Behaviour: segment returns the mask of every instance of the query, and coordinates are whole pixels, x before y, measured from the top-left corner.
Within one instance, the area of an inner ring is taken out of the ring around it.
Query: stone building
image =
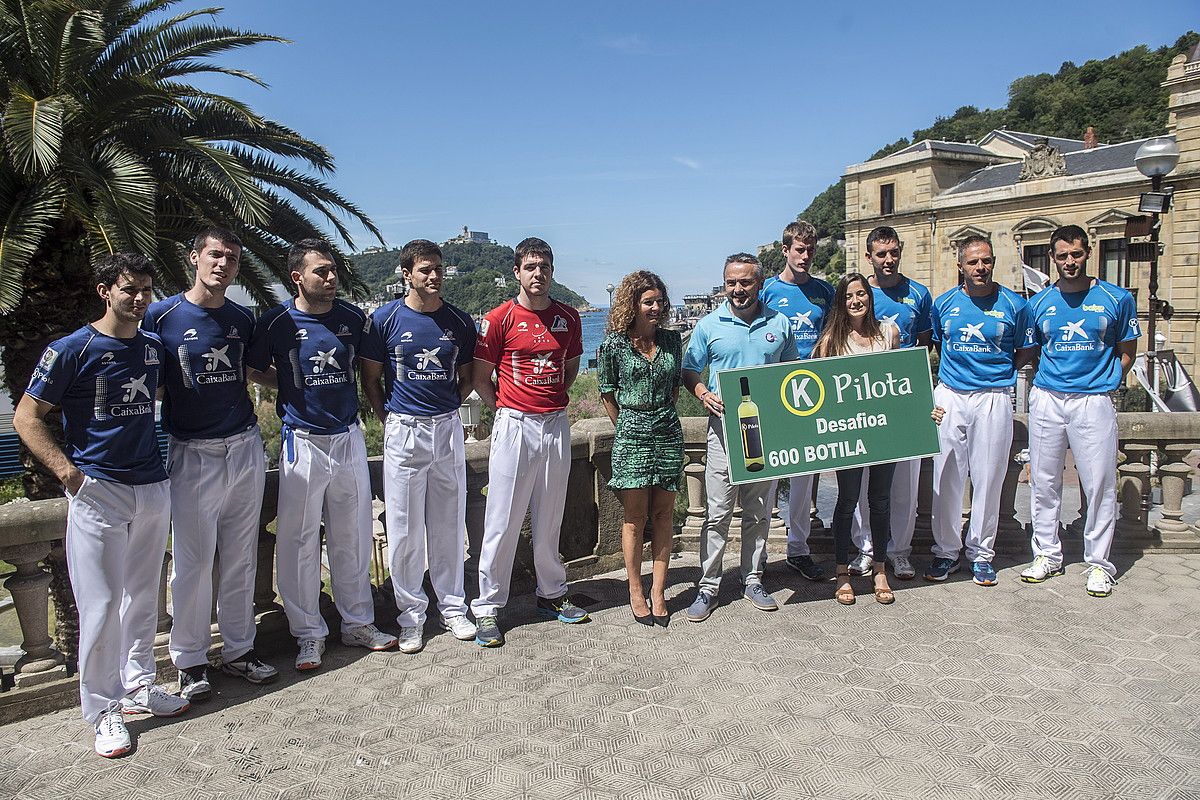
[[[1125,220],[1138,214],[1139,193],[1149,191],[1150,183],[1134,166],[1134,155],[1144,140],[1099,144],[1090,130],[1081,141],[1006,130],[992,131],[975,144],[926,140],[890,155],[846,168],[846,248],[849,267],[865,269],[865,237],[878,224],[896,227],[904,244],[903,272],[928,285],[935,296],[957,283],[955,245],[974,232],[991,237],[997,259],[996,280],[1019,290],[1023,286],[1022,263],[1051,275],[1048,245],[1051,232],[1060,225],[1078,224],[1089,232],[1093,248],[1090,273],[1131,289],[1142,288],[1138,298],[1139,316],[1147,318],[1148,264],[1126,259]],[[1180,150],[1179,164],[1163,183],[1174,188],[1174,209],[1164,218],[1160,237],[1165,251],[1159,262],[1159,295],[1176,309],[1172,321],[1159,323],[1158,330],[1186,368],[1196,376],[1200,336],[1200,121],[1200,46],[1172,61],[1164,85],[1169,91],[1168,135],[1174,135]]]

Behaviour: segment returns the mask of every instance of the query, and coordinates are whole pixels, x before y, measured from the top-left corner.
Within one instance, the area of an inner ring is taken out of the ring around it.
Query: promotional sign
[[[861,466],[935,455],[939,449],[937,429],[930,416],[934,401],[927,348],[917,348],[784,363],[718,372],[717,378],[724,405],[724,423],[732,484],[776,479],[854,466]]]

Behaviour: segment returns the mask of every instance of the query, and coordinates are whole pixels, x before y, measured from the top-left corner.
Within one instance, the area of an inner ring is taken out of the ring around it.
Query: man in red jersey
[[[516,246],[514,273],[520,286],[517,298],[503,303],[484,316],[475,353],[475,389],[486,404],[496,410],[489,464],[489,483],[479,567],[479,597],[470,604],[477,623],[476,643],[485,647],[499,647],[505,642],[496,617],[507,601],[514,558],[526,509],[530,509],[539,612],[569,624],[587,621],[587,612],[573,605],[567,596],[566,571],[558,551],[570,464],[570,428],[565,409],[568,403],[568,389],[577,376],[582,348],[581,322],[576,310],[549,297],[554,257],[550,246],[539,238],[527,238]]]

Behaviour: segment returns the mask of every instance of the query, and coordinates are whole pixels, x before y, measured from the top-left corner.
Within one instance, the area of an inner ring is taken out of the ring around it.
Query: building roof
[[[1134,166],[1134,157],[1139,147],[1146,139],[1132,141],[1063,153],[1067,175],[1080,175],[1115,170]],[[947,196],[1017,184],[1023,162],[1013,162],[987,167],[973,172],[961,182],[943,192],[940,196]]]
[[[1031,150],[1043,139],[1047,140],[1050,145],[1064,154],[1085,149],[1085,141],[1058,137],[1051,137],[1038,134],[1000,129],[992,131],[981,140],[981,144],[991,137],[1002,138],[1027,151]]]
[[[972,143],[953,142],[937,140],[922,140],[890,155],[896,155],[923,152],[947,152],[989,156],[995,155]]]

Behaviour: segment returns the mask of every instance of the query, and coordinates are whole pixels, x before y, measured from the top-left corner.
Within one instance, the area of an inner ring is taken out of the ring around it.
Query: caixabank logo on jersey
[[[95,391],[94,416],[98,420],[153,414],[154,408],[152,387],[157,381],[157,372],[147,371],[138,374],[131,374],[124,378],[116,377],[110,382],[109,375],[98,375],[95,380]]]
[[[931,455],[939,451],[936,427],[929,416],[933,405],[928,353],[923,347],[903,350],[787,363],[719,372],[718,382],[725,407],[724,419],[727,435],[731,478],[733,483],[766,480]],[[738,432],[757,429],[758,437],[738,436]]]

